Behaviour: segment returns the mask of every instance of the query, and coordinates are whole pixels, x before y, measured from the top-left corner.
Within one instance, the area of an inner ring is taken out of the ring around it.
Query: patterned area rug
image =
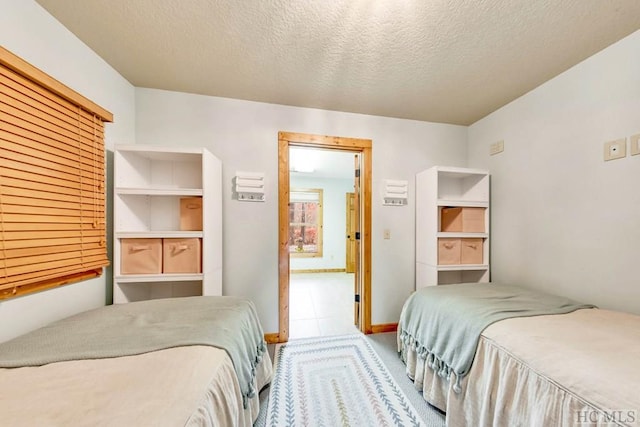
[[[374,350],[361,334],[298,340],[278,346],[275,353],[275,372],[270,393],[266,422],[267,426],[424,426],[416,411],[389,373]]]

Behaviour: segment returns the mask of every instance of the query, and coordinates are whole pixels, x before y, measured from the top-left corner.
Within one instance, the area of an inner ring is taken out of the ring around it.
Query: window
[[[114,120],[110,113],[4,49],[0,47],[0,300],[99,276],[108,262],[106,250],[104,122]]]
[[[291,256],[298,257],[322,257],[322,203],[323,189],[301,189],[299,190],[291,190],[290,194],[289,213],[289,251]]]

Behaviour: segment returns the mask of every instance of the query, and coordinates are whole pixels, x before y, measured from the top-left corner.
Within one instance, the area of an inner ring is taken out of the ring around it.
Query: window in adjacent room
[[[289,251],[291,256],[298,257],[322,257],[322,206],[323,189],[298,189],[290,191],[289,216]]]
[[[0,300],[99,276],[108,264],[106,238],[104,122],[110,122],[114,119],[110,113],[8,51],[0,47]]]

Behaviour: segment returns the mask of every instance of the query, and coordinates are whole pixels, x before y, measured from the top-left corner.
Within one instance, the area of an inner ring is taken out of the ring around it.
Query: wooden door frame
[[[278,342],[287,342],[289,335],[289,275],[290,271],[289,260],[289,196],[290,192],[289,147],[302,147],[328,149],[362,154],[361,173],[362,214],[361,235],[361,250],[362,254],[361,277],[362,283],[360,299],[360,329],[363,333],[372,334],[371,321],[371,210],[372,156],[372,141],[368,139],[349,138],[288,132],[278,132],[278,150],[279,164],[278,168],[279,208],[279,322]]]

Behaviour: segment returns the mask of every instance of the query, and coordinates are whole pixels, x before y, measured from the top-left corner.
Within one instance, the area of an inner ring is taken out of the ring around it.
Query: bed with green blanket
[[[470,283],[427,287],[414,292],[404,304],[398,326],[398,351],[406,366],[406,371],[427,402],[445,412],[448,426],[535,425],[573,425],[585,419],[598,421],[592,425],[628,425],[623,422],[617,424],[605,419],[610,413],[640,423],[640,399],[634,389],[640,381],[640,371],[636,360],[640,352],[640,316],[601,309],[566,298],[521,287],[496,283]],[[625,351],[612,353],[616,345],[624,345]],[[622,414],[624,408],[636,412]]]
[[[264,334],[252,302],[240,297],[194,297],[161,299],[102,307],[64,319],[0,345],[0,411],[5,425],[252,425],[259,410],[258,391],[271,380],[271,363],[264,340]]]

